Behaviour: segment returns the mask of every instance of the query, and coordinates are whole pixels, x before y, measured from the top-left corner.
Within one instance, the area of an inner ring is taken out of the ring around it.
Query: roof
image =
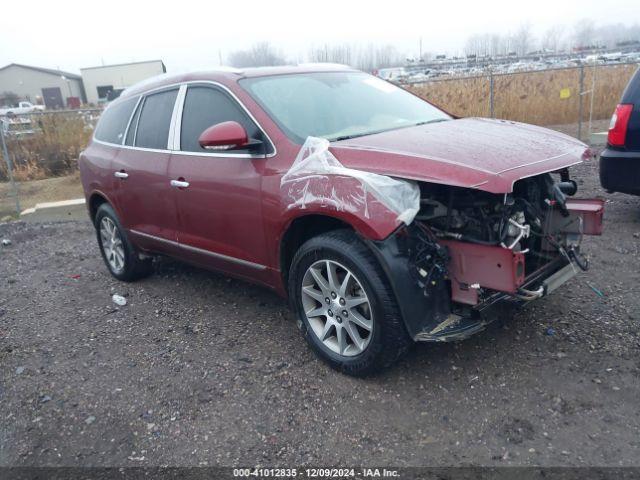
[[[141,93],[149,90],[167,85],[189,81],[210,80],[222,82],[229,81],[236,81],[243,78],[306,73],[345,71],[356,71],[348,66],[326,63],[318,63],[316,64],[303,64],[292,66],[257,67],[242,69],[223,67],[206,71],[195,72],[183,74],[161,74],[142,81],[128,88],[121,94],[120,98]]]
[[[57,76],[64,76],[69,79],[73,79],[80,80],[81,76],[73,73],[67,72],[61,70],[44,68],[15,63],[12,63],[0,68],[0,72],[1,71],[10,67],[18,67],[37,71]]]
[[[162,66],[163,72],[166,72],[166,67],[163,62],[164,61],[157,59],[159,60],[153,60],[141,61],[125,63],[106,65],[95,66],[91,67],[85,67],[80,69],[81,71],[95,69],[106,68],[119,67],[142,64],[155,63],[159,62]]]

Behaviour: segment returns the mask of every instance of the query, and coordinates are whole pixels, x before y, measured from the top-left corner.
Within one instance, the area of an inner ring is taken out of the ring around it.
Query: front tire
[[[98,243],[104,261],[111,274],[120,281],[133,281],[148,276],[152,271],[152,258],[141,259],[137,251],[126,235],[124,230],[113,208],[108,203],[103,203],[98,209],[95,218],[95,225]]]
[[[344,373],[355,376],[365,376],[376,372],[392,364],[413,344],[405,329],[395,297],[385,275],[376,259],[365,244],[351,230],[337,230],[314,237],[301,246],[292,262],[289,277],[289,293],[302,333],[313,350],[332,367]]]

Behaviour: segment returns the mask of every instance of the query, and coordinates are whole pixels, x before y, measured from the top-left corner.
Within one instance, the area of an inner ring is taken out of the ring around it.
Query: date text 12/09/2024
[[[240,468],[238,469],[233,469],[233,476],[241,478],[243,477],[252,478],[293,478],[297,477],[310,478],[399,478],[399,473],[397,470],[384,468],[362,468],[358,469],[352,468],[306,468],[302,469],[292,468]]]

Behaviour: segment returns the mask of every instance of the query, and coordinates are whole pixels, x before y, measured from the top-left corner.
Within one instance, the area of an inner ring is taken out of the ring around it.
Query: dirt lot
[[[597,187],[597,163],[577,168],[582,195],[604,195],[608,198],[605,236],[585,239],[585,250],[591,253],[592,269],[551,296],[531,305],[506,324],[493,326],[472,339],[456,344],[418,345],[401,363],[373,379],[358,380],[339,375],[314,358],[301,338],[283,300],[265,290],[165,259],[158,262],[156,275],[138,283],[121,284],[110,277],[100,258],[92,228],[86,220],[36,225],[17,223],[0,225],[0,238],[10,238],[12,245],[0,248],[0,465],[282,465],[612,465],[639,465],[640,440],[640,338],[637,331],[640,318],[640,198],[605,194]],[[128,305],[117,309],[110,299],[113,293],[127,295]]]

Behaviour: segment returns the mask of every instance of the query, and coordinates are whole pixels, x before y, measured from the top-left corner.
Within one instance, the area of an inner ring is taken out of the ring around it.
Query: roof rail
[[[234,73],[240,75],[244,73],[245,72],[241,69],[234,67],[230,66],[226,66],[220,65],[222,66],[215,67],[210,70],[215,71],[230,73]]]
[[[328,62],[309,62],[305,63],[298,63],[297,66],[302,67],[330,67],[346,69],[353,68],[348,65],[336,63]]]

